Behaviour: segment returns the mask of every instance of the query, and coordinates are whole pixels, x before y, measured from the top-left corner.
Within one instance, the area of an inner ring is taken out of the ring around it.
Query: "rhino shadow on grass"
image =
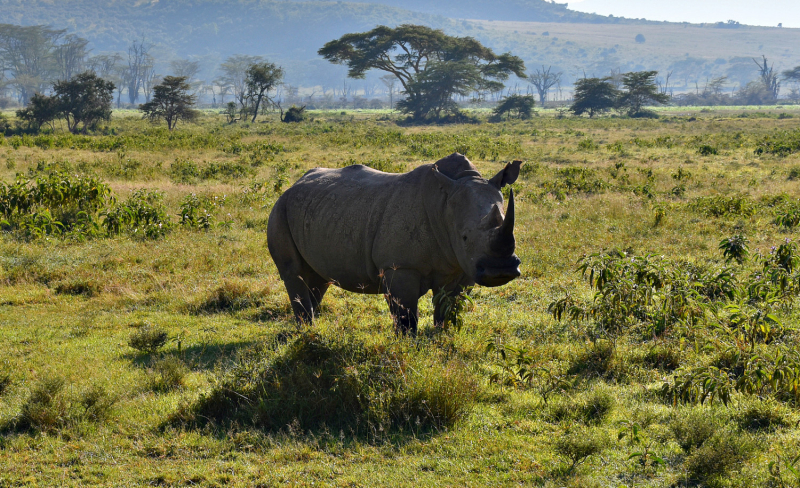
[[[398,441],[445,431],[469,414],[478,393],[478,383],[460,361],[449,360],[428,347],[424,352],[410,342],[402,341],[388,345],[367,344],[348,335],[329,336],[307,331],[285,338],[286,342],[275,340],[241,352],[234,365],[222,374],[216,387],[193,404],[182,407],[170,420],[168,425],[195,428],[209,428],[223,436],[232,429],[255,429],[269,433],[325,433],[372,442]]]

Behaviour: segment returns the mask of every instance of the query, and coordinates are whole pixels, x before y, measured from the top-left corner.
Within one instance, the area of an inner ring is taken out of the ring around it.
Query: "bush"
[[[558,437],[554,446],[554,451],[571,462],[570,471],[586,459],[594,455],[600,454],[608,443],[608,440],[586,428],[580,427],[573,427],[565,433]]]
[[[306,116],[305,110],[306,106],[300,107],[293,106],[288,109],[285,114],[281,114],[281,121],[286,123],[297,122],[301,122],[305,120]]]
[[[403,350],[399,344],[392,346],[367,345],[348,337],[332,338],[308,332],[275,351],[268,345],[251,349],[242,354],[233,367],[222,375],[216,388],[193,407],[185,409],[176,417],[177,421],[195,423],[210,421],[228,424],[251,423],[268,430],[279,430],[291,425],[303,430],[324,428],[359,435],[382,436],[391,431],[441,429],[451,427],[469,412],[477,392],[476,382],[462,364]]]
[[[169,392],[183,387],[185,383],[185,377],[188,373],[189,369],[181,359],[173,356],[153,360],[146,372],[146,379],[148,388],[153,391],[159,393]]]
[[[141,352],[152,354],[156,353],[159,349],[165,345],[168,339],[168,333],[163,329],[158,327],[154,327],[148,324],[141,324],[136,332],[131,335],[128,342],[129,346]]]
[[[708,485],[712,485],[719,481],[733,469],[749,458],[754,448],[752,442],[746,437],[730,431],[721,431],[711,437],[687,457],[684,465],[688,476],[691,481]]]
[[[133,236],[145,239],[156,239],[164,236],[171,229],[172,225],[163,202],[163,194],[157,191],[148,191],[144,189],[138,189],[122,204],[118,204],[101,212],[103,219],[102,224],[110,236],[126,232]]]
[[[776,402],[768,400],[753,399],[741,405],[734,416],[737,423],[741,429],[751,431],[773,431],[779,428],[785,427],[791,425],[790,416],[785,407]]]
[[[721,423],[716,415],[714,415],[710,409],[702,408],[685,408],[675,412],[670,422],[669,426],[676,441],[681,448],[688,454],[701,446],[721,428]]]
[[[78,400],[78,404],[82,410],[78,414],[84,419],[95,422],[100,422],[106,420],[111,414],[113,407],[117,400],[106,391],[105,387],[94,385],[83,391]]]
[[[63,392],[65,381],[58,377],[50,377],[42,380],[34,387],[22,407],[20,416],[23,426],[42,431],[52,431],[64,426],[68,420],[69,403]]]

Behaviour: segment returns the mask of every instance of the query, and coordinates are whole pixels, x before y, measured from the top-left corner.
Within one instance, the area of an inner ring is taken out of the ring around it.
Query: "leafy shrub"
[[[789,171],[788,176],[788,180],[791,180],[789,181],[800,179],[800,166],[792,166]]]
[[[40,175],[35,178],[26,178],[19,175],[13,184],[0,183],[0,222],[7,228],[22,230],[29,237],[40,237],[46,235],[59,235],[65,232],[89,235],[96,234],[99,227],[95,220],[96,213],[113,199],[110,188],[105,183],[94,177],[68,174],[56,171],[46,175]]]
[[[587,138],[580,141],[578,145],[578,148],[585,151],[593,151],[599,149],[600,146],[591,138]]]
[[[443,321],[441,325],[445,331],[452,327],[456,330],[460,331],[463,326],[465,313],[474,307],[474,303],[466,290],[454,296],[450,296],[443,287],[433,296],[433,303],[434,307],[442,307]]]
[[[720,242],[719,249],[723,251],[723,256],[727,262],[733,261],[735,260],[740,266],[745,262],[749,253],[749,249],[747,245],[748,239],[743,234],[737,234],[737,235],[724,239]]]
[[[224,205],[225,201],[225,197],[199,195],[192,193],[185,197],[180,206],[180,224],[186,227],[199,230],[208,230],[214,225],[215,217],[213,213],[216,209]]]
[[[698,146],[698,154],[705,156],[717,155],[719,150],[715,147],[710,145],[705,144]]]
[[[132,348],[144,353],[154,354],[165,345],[168,339],[168,333],[163,329],[159,327],[155,327],[148,324],[141,324],[138,328],[129,338],[128,345]]]
[[[242,354],[232,368],[223,374],[216,388],[191,409],[184,409],[175,420],[195,423],[208,420],[229,423],[252,423],[269,430],[280,430],[292,424],[303,430],[324,427],[357,435],[381,436],[393,430],[443,429],[452,426],[469,412],[477,392],[477,384],[461,364],[402,350],[400,345],[390,346],[367,345],[348,337],[331,338],[314,333],[305,333],[276,351],[265,347],[255,348]]]
[[[686,459],[684,466],[690,480],[697,483],[708,484],[714,484],[719,481],[732,470],[748,459],[754,449],[753,443],[746,437],[731,431],[725,430],[717,432],[690,454]]]
[[[288,109],[285,114],[282,114],[281,121],[287,123],[295,123],[304,121],[306,117],[305,106],[299,107],[293,105],[293,106]]]
[[[177,158],[170,166],[169,175],[170,173],[170,179],[175,183],[182,184],[186,184],[194,182],[200,177],[200,171],[197,165],[192,161],[187,159]]]
[[[755,151],[756,154],[762,154],[766,153],[781,156],[785,156],[800,151],[800,130],[796,129],[789,131],[778,131],[773,134],[765,136],[762,140],[758,142]]]
[[[138,189],[124,203],[115,205],[101,212],[103,219],[102,224],[109,235],[114,235],[127,232],[134,236],[149,239],[162,238],[170,229],[172,225],[163,202],[163,193],[156,191],[148,191],[144,189]]]
[[[748,217],[754,215],[757,210],[757,206],[750,196],[745,194],[740,194],[729,196],[719,196],[701,197],[694,200],[689,203],[689,208],[693,210],[709,216],[717,217],[736,216]]]
[[[169,392],[183,387],[185,383],[185,377],[190,370],[180,358],[173,356],[168,356],[164,358],[154,359],[146,371],[146,382],[149,389],[155,392],[162,393]]]

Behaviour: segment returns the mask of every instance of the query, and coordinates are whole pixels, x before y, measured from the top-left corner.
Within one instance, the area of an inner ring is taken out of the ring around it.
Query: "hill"
[[[800,29],[785,29],[739,25],[734,28],[720,28],[719,24],[653,23],[638,25],[476,21],[473,26],[480,32],[476,37],[490,43],[499,51],[512,50],[524,59],[529,68],[543,65],[553,65],[558,71],[563,71],[567,82],[582,75],[603,76],[614,70],[626,71],[652,69],[665,73],[672,72],[671,82],[679,91],[694,90],[697,84],[701,90],[707,79],[727,75],[729,88],[743,85],[757,77],[757,70],[753,59],[765,55],[778,72],[800,64],[800,52],[789,47],[800,43]],[[643,34],[645,42],[635,42],[636,34]]]

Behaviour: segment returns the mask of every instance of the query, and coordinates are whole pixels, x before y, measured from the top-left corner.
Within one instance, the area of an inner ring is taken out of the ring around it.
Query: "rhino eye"
[[[467,239],[467,235],[464,235],[463,238],[463,239],[466,243]]]

